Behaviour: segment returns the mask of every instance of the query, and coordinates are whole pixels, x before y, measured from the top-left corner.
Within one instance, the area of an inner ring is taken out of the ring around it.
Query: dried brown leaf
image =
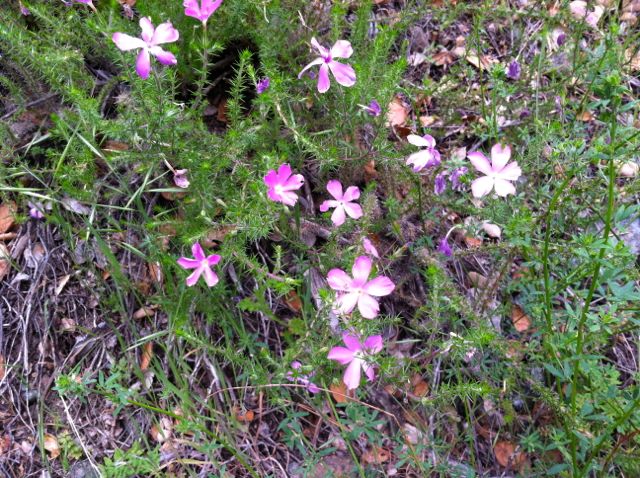
[[[362,459],[364,463],[371,464],[381,464],[386,462],[390,460],[391,454],[387,449],[379,447],[374,446],[372,449],[362,454]]]
[[[0,204],[0,233],[4,233],[11,229],[15,223],[15,216],[17,209],[16,203],[11,201],[6,203]]]
[[[148,341],[143,346],[142,355],[140,364],[140,368],[143,372],[148,369],[153,355],[153,341]]]
[[[519,469],[523,467],[526,459],[526,454],[522,452],[516,452],[516,445],[508,441],[499,441],[494,447],[494,454],[498,463],[503,467],[509,467]]]
[[[10,254],[6,246],[2,243],[0,243],[0,280],[2,280],[8,273],[10,269]]]
[[[331,392],[332,396],[337,403],[345,403],[351,399],[355,397],[355,392],[347,389],[346,385],[342,382],[341,382],[337,384],[330,384],[329,388]]]
[[[44,438],[43,443],[45,449],[49,454],[50,459],[54,459],[58,457],[61,451],[58,441],[56,437],[50,434],[44,434]]]
[[[387,115],[387,126],[395,127],[396,126],[404,126],[408,118],[409,112],[409,106],[405,104],[401,97],[395,96],[388,106]]]
[[[515,304],[513,304],[511,313],[511,317],[514,327],[518,332],[522,333],[527,331],[531,326],[532,322],[528,315],[524,312],[522,308]]]

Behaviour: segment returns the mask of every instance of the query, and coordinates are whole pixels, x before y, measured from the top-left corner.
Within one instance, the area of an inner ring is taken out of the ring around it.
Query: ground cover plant
[[[640,61],[637,1],[488,1],[100,0],[20,0],[0,5],[0,468],[3,476],[101,477],[548,476],[587,477],[640,475],[640,390],[638,386],[640,209],[638,100]]]

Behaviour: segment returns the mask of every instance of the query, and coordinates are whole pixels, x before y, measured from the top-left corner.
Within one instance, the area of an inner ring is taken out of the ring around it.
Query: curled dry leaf
[[[0,381],[4,379],[6,373],[5,366],[5,360],[3,355],[1,353],[0,355]]]
[[[501,236],[501,231],[500,227],[496,225],[491,223],[485,222],[482,227],[485,232],[489,237],[499,239]]]
[[[15,223],[15,216],[17,209],[16,202],[7,202],[0,205],[0,233],[4,233],[8,231],[12,228]]]
[[[408,118],[409,112],[409,106],[405,104],[401,97],[395,96],[388,106],[387,115],[387,126],[395,127],[398,126],[404,126]]]
[[[153,343],[154,342],[150,341],[145,343],[143,347],[141,360],[140,364],[140,368],[143,372],[148,369],[153,355]]]
[[[485,276],[481,274],[474,271],[468,272],[468,277],[472,285],[477,288],[482,289],[486,288],[489,284],[489,279]]]
[[[287,307],[292,311],[296,313],[300,312],[303,306],[302,300],[301,299],[295,290],[291,290],[285,294],[284,298],[284,302]]]
[[[516,330],[521,333],[526,332],[531,326],[531,320],[528,315],[524,312],[522,308],[515,304],[512,307],[511,316],[512,322]]]
[[[329,387],[332,396],[337,403],[345,403],[351,399],[355,397],[355,390],[347,390],[346,385],[342,382],[335,384],[331,384]]]
[[[0,243],[0,280],[2,280],[8,273],[10,269],[10,254],[6,246],[2,243]]]
[[[173,421],[168,417],[164,416],[159,419],[159,423],[152,425],[149,432],[153,440],[159,443],[162,443],[171,438],[173,429]]]
[[[526,454],[522,452],[516,452],[516,445],[508,441],[498,441],[494,447],[494,454],[498,463],[503,467],[508,467],[520,470],[525,463],[526,458]]]
[[[57,439],[54,435],[48,434],[44,434],[43,445],[45,449],[49,454],[50,459],[56,459],[60,454],[60,447]]]
[[[372,449],[363,453],[362,458],[363,462],[370,464],[381,464],[389,461],[391,457],[391,453],[386,449],[379,447],[373,446]]]

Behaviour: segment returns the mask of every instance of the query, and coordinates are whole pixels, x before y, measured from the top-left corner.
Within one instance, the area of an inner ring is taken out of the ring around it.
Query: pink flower
[[[497,144],[492,147],[491,154],[491,163],[482,152],[472,152],[467,155],[474,167],[486,176],[475,179],[472,183],[472,192],[474,197],[479,198],[489,194],[495,187],[495,191],[498,196],[505,197],[510,194],[515,194],[515,187],[511,182],[515,181],[521,176],[522,172],[516,161],[508,163],[511,156],[511,150],[509,146],[505,146]]]
[[[19,1],[19,7],[20,11],[23,16],[27,16],[31,14],[30,10],[25,6],[23,5],[21,1]]]
[[[171,22],[164,22],[155,29],[149,17],[142,17],[139,23],[142,30],[141,38],[137,38],[123,33],[117,32],[113,34],[112,39],[118,48],[123,51],[127,51],[137,49],[141,49],[137,57],[136,64],[136,70],[139,76],[143,79],[147,79],[149,75],[151,67],[150,60],[150,54],[156,57],[159,62],[164,65],[177,65],[177,58],[171,53],[162,49],[158,45],[177,41],[179,37],[179,32],[172,26]]]
[[[173,175],[174,184],[178,187],[185,189],[189,187],[190,183],[187,176],[188,169],[180,169],[174,171],[174,177]]]
[[[364,237],[362,241],[363,245],[363,247],[366,253],[378,259],[380,258],[379,254],[377,250],[371,241],[366,237]]]
[[[320,211],[325,212],[330,208],[336,208],[332,214],[331,219],[335,226],[339,226],[344,223],[347,215],[354,219],[362,218],[363,212],[361,206],[352,202],[360,197],[360,193],[359,188],[355,186],[348,187],[344,194],[340,181],[332,180],[327,183],[327,190],[336,200],[325,200],[320,206]]]
[[[220,260],[221,256],[215,254],[205,257],[203,249],[199,243],[194,243],[192,247],[192,252],[194,259],[183,257],[179,258],[177,262],[183,269],[196,269],[193,273],[187,277],[186,284],[190,287],[196,284],[201,275],[204,274],[204,280],[209,287],[212,287],[217,284],[219,280],[217,275],[212,271],[211,266],[217,265]]]
[[[345,314],[351,313],[357,305],[362,317],[370,319],[375,318],[379,312],[379,302],[373,297],[380,297],[388,295],[394,290],[395,285],[387,276],[379,276],[369,281],[368,279],[372,266],[372,260],[365,256],[359,256],[355,261],[352,268],[353,280],[343,270],[337,269],[330,270],[327,277],[328,284],[334,290],[342,293],[338,295],[335,304],[338,312]]]
[[[294,191],[301,188],[304,183],[304,177],[300,174],[292,175],[291,167],[287,164],[282,164],[277,171],[271,169],[264,177],[264,183],[269,187],[268,192],[268,196],[272,201],[279,202],[292,207],[298,201],[298,196]]]
[[[199,0],[184,0],[183,6],[185,7],[185,15],[196,18],[205,24],[211,15],[218,9],[222,2],[222,0]]]
[[[356,76],[355,72],[351,66],[333,60],[336,58],[349,58],[353,52],[350,42],[345,40],[338,40],[329,51],[317,42],[316,38],[311,38],[311,45],[319,52],[320,56],[304,67],[297,77],[300,78],[311,66],[320,65],[317,88],[320,93],[328,91],[330,84],[329,72],[330,70],[338,83],[344,86],[349,87],[354,85],[356,80]]]
[[[291,366],[294,371],[288,371],[286,376],[289,381],[296,382],[306,386],[309,392],[314,393],[314,394],[320,392],[320,390],[318,386],[310,381],[310,378],[315,374],[313,373],[307,375],[298,373],[298,371],[303,365],[298,361],[291,362]]]
[[[381,335],[371,336],[367,337],[363,344],[360,342],[360,338],[347,332],[343,333],[343,341],[347,347],[335,346],[329,352],[328,359],[336,361],[343,365],[349,364],[344,373],[343,380],[348,389],[353,390],[359,386],[361,377],[361,369],[364,371],[369,381],[375,380],[375,372],[374,368],[367,360],[367,356],[380,352],[383,347],[383,341]]]
[[[92,2],[92,0],[73,0],[77,3],[80,3],[88,5],[95,13],[96,9]]]
[[[412,134],[407,137],[408,142],[413,145],[426,148],[409,156],[406,162],[407,166],[413,164],[413,171],[417,172],[426,167],[431,167],[438,166],[441,161],[439,152],[435,148],[436,143],[434,138],[428,134],[421,137],[417,135]]]
[[[29,216],[35,219],[43,219],[45,216],[44,209],[45,209],[42,203],[38,202],[36,203],[28,202],[29,210]]]

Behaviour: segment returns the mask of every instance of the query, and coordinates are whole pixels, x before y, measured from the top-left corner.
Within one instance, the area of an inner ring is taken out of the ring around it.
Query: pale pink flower
[[[364,372],[369,382],[375,380],[375,371],[373,365],[367,360],[368,356],[375,354],[381,351],[383,347],[383,341],[381,335],[371,336],[367,337],[363,344],[358,336],[345,332],[343,335],[343,342],[347,347],[336,346],[331,349],[328,354],[328,359],[334,360],[343,365],[348,365],[343,376],[343,381],[349,390],[355,389],[359,386],[361,378],[361,368]]]
[[[334,304],[339,312],[345,314],[351,313],[357,305],[362,317],[369,319],[375,318],[379,312],[379,305],[376,297],[389,296],[396,286],[387,276],[378,276],[371,280],[368,280],[372,267],[372,260],[365,256],[359,256],[354,262],[352,269],[353,278],[349,277],[347,273],[337,268],[329,271],[327,281],[330,287],[340,293],[337,297]]]
[[[379,254],[377,250],[371,241],[366,237],[364,237],[362,241],[363,245],[363,247],[366,253],[378,259],[380,258]]]
[[[320,93],[324,93],[329,89],[330,85],[329,70],[332,73],[338,83],[344,86],[349,87],[354,85],[356,81],[356,76],[355,72],[351,66],[335,61],[334,58],[348,58],[353,54],[353,50],[349,41],[343,40],[338,40],[329,51],[317,42],[316,38],[311,38],[311,45],[317,50],[320,56],[304,67],[297,77],[300,78],[311,66],[320,65],[317,88]]]
[[[188,169],[179,169],[174,171],[174,177],[173,175],[174,184],[178,187],[185,189],[189,187],[190,183],[187,176]]]
[[[187,277],[186,284],[190,287],[196,284],[200,276],[204,274],[204,280],[209,287],[212,287],[218,283],[219,279],[211,267],[217,264],[221,260],[221,256],[215,254],[205,257],[203,249],[199,243],[194,243],[192,247],[192,252],[194,259],[183,257],[179,258],[177,262],[183,269],[196,269],[193,273]]]
[[[515,186],[511,183],[516,181],[523,174],[516,161],[509,163],[511,152],[510,147],[499,144],[492,146],[491,155],[491,163],[482,152],[471,152],[467,156],[475,168],[486,176],[474,180],[471,185],[473,196],[479,198],[488,194],[495,188],[495,191],[498,196],[505,197],[510,194],[516,194]]]
[[[355,186],[349,186],[343,194],[342,184],[337,180],[330,180],[327,184],[327,191],[333,196],[335,200],[325,200],[320,206],[320,211],[327,212],[329,208],[336,208],[332,214],[331,219],[335,226],[339,226],[344,223],[347,215],[354,219],[362,218],[363,212],[361,206],[352,202],[360,197],[360,189]]]
[[[302,374],[297,371],[302,368],[302,364],[298,361],[291,362],[291,368],[295,371],[288,371],[286,376],[289,381],[300,383],[306,387],[308,391],[315,394],[321,391],[317,385],[310,381],[311,377],[313,377],[314,373],[306,374]]]
[[[42,203],[38,202],[34,203],[30,202],[28,202],[29,210],[29,216],[35,219],[43,219],[45,216],[44,209],[45,209]]]
[[[304,183],[304,177],[300,174],[293,174],[289,164],[282,164],[277,171],[271,169],[264,177],[264,183],[269,187],[268,192],[268,196],[272,201],[279,202],[289,206],[294,206],[298,199],[298,195],[293,191],[300,189]]]
[[[183,6],[185,7],[185,15],[198,19],[204,24],[208,21],[209,17],[218,9],[222,2],[222,0],[184,0]]]
[[[76,3],[80,3],[88,5],[94,12],[97,11],[93,3],[92,4],[92,0],[74,0]]]
[[[137,49],[141,49],[137,57],[136,64],[136,70],[139,76],[143,79],[147,79],[151,70],[150,55],[155,56],[158,61],[164,65],[177,65],[177,58],[171,53],[162,49],[158,45],[177,41],[179,38],[179,32],[172,26],[171,22],[166,22],[154,27],[149,17],[144,17],[140,19],[139,24],[142,30],[141,38],[134,37],[120,32],[113,33],[112,40],[121,51],[128,51]]]
[[[413,164],[413,171],[417,172],[426,167],[431,167],[438,166],[441,162],[440,153],[435,148],[436,142],[434,138],[427,134],[423,136],[419,136],[411,133],[407,138],[408,142],[412,145],[425,148],[416,153],[411,154],[406,162],[409,165]]]

